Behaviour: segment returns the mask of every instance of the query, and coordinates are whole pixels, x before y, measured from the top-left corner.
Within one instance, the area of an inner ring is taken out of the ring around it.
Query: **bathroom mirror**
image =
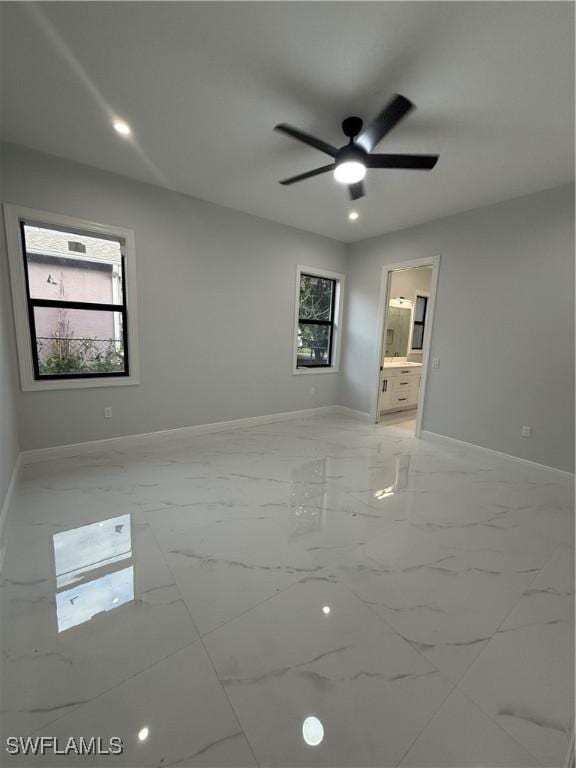
[[[387,321],[385,353],[385,357],[407,357],[412,315],[412,306],[411,302],[406,301],[403,306],[395,306],[391,303],[388,310]]]

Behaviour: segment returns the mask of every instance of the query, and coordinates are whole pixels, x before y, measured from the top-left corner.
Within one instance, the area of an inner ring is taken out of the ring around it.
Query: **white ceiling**
[[[574,5],[556,2],[341,2],[277,3],[60,2],[54,3],[2,3],[4,139],[184,192],[200,198],[349,242],[573,180],[574,93]],[[409,97],[419,108],[379,145],[379,151],[440,153],[440,160],[433,172],[368,171],[367,197],[355,204],[361,219],[353,224],[346,219],[351,206],[345,190],[328,174],[288,188],[278,185],[278,179],[325,164],[329,158],[271,130],[277,122],[289,122],[338,145],[344,143],[339,121],[353,113],[370,120],[396,91]],[[136,142],[123,141],[110,127],[111,113],[125,117],[133,127]]]

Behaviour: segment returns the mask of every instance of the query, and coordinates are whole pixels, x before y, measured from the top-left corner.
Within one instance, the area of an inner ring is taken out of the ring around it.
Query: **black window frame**
[[[298,292],[298,326],[304,325],[329,326],[329,340],[327,361],[323,363],[301,363],[298,358],[298,351],[296,351],[296,369],[325,368],[333,368],[335,314],[336,308],[336,295],[338,280],[334,278],[302,271],[299,273]],[[332,290],[330,312],[330,320],[315,320],[307,318],[300,318],[300,312],[301,302],[300,298],[301,294],[301,285],[302,277],[314,278],[323,280],[332,283]]]
[[[27,310],[33,367],[34,381],[99,379],[106,378],[125,378],[130,376],[130,362],[128,340],[128,319],[126,285],[126,253],[125,242],[121,237],[111,236],[107,238],[120,244],[122,273],[122,304],[54,300],[48,299],[35,299],[31,297],[30,292],[28,269],[27,248],[25,230],[25,225],[40,227],[57,231],[63,231],[62,227],[55,226],[51,223],[20,218],[19,223],[22,256],[24,263],[24,277],[25,281]],[[38,355],[35,315],[33,310],[37,307],[49,307],[53,308],[116,312],[120,313],[122,317],[122,333],[124,370],[116,372],[101,372],[50,374],[40,374]],[[77,230],[78,234],[107,239],[101,233]],[[66,232],[76,231],[67,228]]]
[[[423,318],[421,321],[413,320],[413,325],[410,349],[417,352],[423,351],[425,325],[427,316],[429,297],[422,294],[417,294],[415,298],[414,317],[416,316],[416,310],[419,298],[424,300],[424,307]],[[413,342],[414,338],[414,328],[417,326],[422,326],[421,346],[415,347]]]

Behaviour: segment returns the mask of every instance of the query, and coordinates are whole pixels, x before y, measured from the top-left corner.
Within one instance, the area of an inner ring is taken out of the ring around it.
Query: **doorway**
[[[440,257],[436,256],[428,259],[409,261],[385,266],[383,270],[378,322],[377,361],[372,416],[376,423],[393,427],[419,437],[421,430],[428,366],[428,358],[431,336]]]

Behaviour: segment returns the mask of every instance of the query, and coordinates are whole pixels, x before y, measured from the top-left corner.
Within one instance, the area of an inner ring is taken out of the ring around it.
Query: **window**
[[[70,234],[57,229],[20,220],[20,229],[25,270],[25,276],[34,376],[36,380],[46,379],[129,375],[126,306],[124,290],[124,244],[121,239],[79,234],[86,251],[80,256],[77,250],[65,252]]]
[[[337,371],[339,344],[339,329],[341,310],[341,295],[343,280],[343,275],[298,266],[297,275],[296,323],[295,337],[294,373],[308,372]]]
[[[133,249],[132,232],[6,205],[10,261],[22,386],[25,390],[137,383],[137,363]]]
[[[428,294],[417,293],[413,313],[413,325],[412,332],[411,351],[423,351],[424,334],[428,302]]]

